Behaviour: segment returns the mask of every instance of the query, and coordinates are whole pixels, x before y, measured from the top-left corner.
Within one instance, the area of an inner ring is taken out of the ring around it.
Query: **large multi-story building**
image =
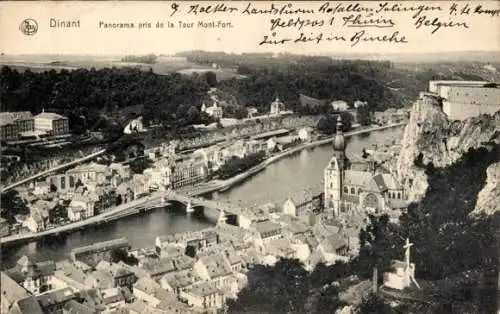
[[[429,81],[429,91],[441,97],[443,112],[452,120],[462,120],[482,114],[493,114],[500,109],[500,89],[497,84],[484,81]]]
[[[337,122],[337,132],[333,144],[334,154],[324,172],[324,204],[325,208],[332,210],[334,215],[338,215],[342,212],[346,212],[355,209],[363,209],[378,213],[392,209],[398,209],[406,207],[405,197],[403,188],[392,174],[386,171],[372,167],[367,170],[356,170],[350,166],[345,154],[345,140],[341,129],[342,123],[340,115]]]
[[[14,123],[9,121],[4,120],[0,120],[0,139],[5,141],[6,140],[12,140],[17,139],[19,134],[16,127]]]
[[[3,140],[8,140],[17,139],[22,132],[29,132],[34,130],[34,121],[31,112],[27,111],[20,112],[0,112],[1,138]]]
[[[172,188],[178,188],[183,186],[192,185],[203,181],[207,179],[208,175],[208,169],[202,157],[203,156],[199,156],[193,160],[188,160],[177,163],[173,168],[171,174],[170,183]]]
[[[35,130],[44,131],[52,135],[64,135],[69,133],[69,119],[61,115],[55,113],[51,113],[42,111],[42,112],[34,117],[34,126]]]

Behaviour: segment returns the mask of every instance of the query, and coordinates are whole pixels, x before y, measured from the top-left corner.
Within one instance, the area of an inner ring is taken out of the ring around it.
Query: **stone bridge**
[[[227,201],[207,199],[199,196],[185,194],[174,191],[167,191],[162,199],[163,201],[180,203],[185,206],[187,211],[190,207],[194,212],[198,212],[202,211],[207,218],[218,219],[222,212],[229,220],[236,224],[243,217],[250,219],[249,214],[247,211]]]

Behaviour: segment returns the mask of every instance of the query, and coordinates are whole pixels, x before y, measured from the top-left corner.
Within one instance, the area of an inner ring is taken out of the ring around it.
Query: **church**
[[[337,216],[342,213],[357,210],[366,210],[373,213],[380,213],[395,209],[399,209],[406,208],[405,196],[403,188],[394,175],[388,171],[381,168],[377,168],[372,162],[366,162],[366,167],[357,169],[359,165],[349,162],[345,152],[346,147],[346,143],[342,129],[342,122],[339,114],[337,122],[337,129],[333,144],[333,156],[324,171],[324,203],[325,209],[333,211],[333,215]]]

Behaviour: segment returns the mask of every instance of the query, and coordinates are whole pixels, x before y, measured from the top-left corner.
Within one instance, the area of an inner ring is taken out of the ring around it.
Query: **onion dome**
[[[334,138],[333,145],[334,150],[339,151],[344,151],[345,147],[345,141],[344,136],[342,130],[342,120],[340,115],[338,115],[337,123],[336,127],[337,129],[336,134]]]

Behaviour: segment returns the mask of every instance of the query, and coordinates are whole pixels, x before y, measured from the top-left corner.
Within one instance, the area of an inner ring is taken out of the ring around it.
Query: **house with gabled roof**
[[[26,256],[22,256],[17,262],[15,266],[9,269],[5,270],[5,273],[16,282],[22,286],[31,293],[35,294],[52,289],[51,280],[55,271],[55,264],[53,261],[49,261],[34,263]]]
[[[229,262],[222,252],[216,254],[208,255],[200,257],[198,261],[194,264],[193,269],[196,275],[200,277],[203,280],[212,282],[216,287],[220,287],[227,286],[230,282],[233,271]]]

